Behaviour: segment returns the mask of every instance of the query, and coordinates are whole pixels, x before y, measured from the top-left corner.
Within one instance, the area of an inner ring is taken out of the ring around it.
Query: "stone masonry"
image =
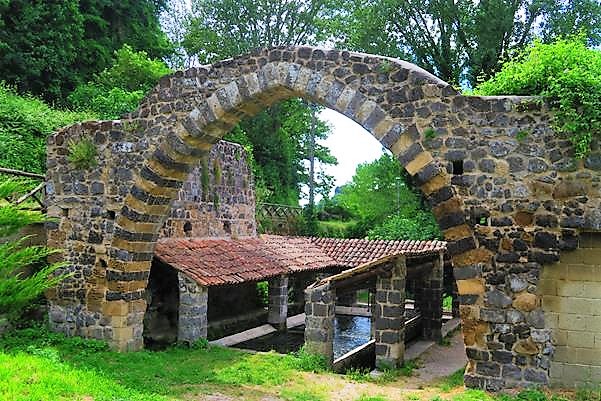
[[[443,256],[441,255],[438,259],[434,261],[433,266],[428,275],[422,279],[416,287],[418,291],[415,295],[416,306],[419,308],[422,319],[422,337],[428,339],[439,342],[442,338],[442,308],[441,303],[443,291]]]
[[[300,96],[342,113],[364,127],[398,158],[429,204],[449,245],[459,297],[462,326],[469,361],[464,378],[467,385],[491,390],[549,383],[549,368],[555,349],[537,288],[543,266],[557,263],[561,251],[577,249],[581,231],[601,230],[600,188],[601,154],[597,143],[587,160],[575,161],[569,141],[553,132],[547,107],[533,98],[462,96],[451,86],[410,63],[384,57],[308,47],[262,49],[208,66],[193,68],[164,77],[136,111],[117,121],[87,122],[64,128],[48,139],[48,213],[59,221],[48,225],[48,245],[65,249],[64,256],[73,275],[52,294],[51,318],[57,331],[108,339],[116,349],[133,350],[142,347],[142,321],[146,304],[143,296],[155,243],[190,172],[208,155],[213,145],[240,121],[284,99]],[[67,161],[69,142],[89,138],[99,149],[98,167],[85,171],[75,170]],[[234,178],[242,193],[247,187]]]
[[[334,289],[328,284],[317,287],[309,286],[305,292],[305,330],[304,334],[305,340],[305,351],[324,356],[330,365],[333,361],[334,321],[335,317],[336,297]]]
[[[268,280],[268,323],[270,324],[279,330],[287,330],[288,302],[288,277],[285,275],[280,275]]]
[[[406,269],[405,258],[401,256],[391,263],[395,264],[390,271],[390,275],[378,275],[376,281],[375,303],[373,308],[375,332],[376,369],[399,368],[404,363],[405,338],[405,328],[404,315],[406,275]]]
[[[542,297],[542,306],[545,313],[545,327],[552,329],[553,342],[556,347],[552,360],[546,359],[545,363],[550,363],[550,377],[552,385],[584,387],[597,387],[601,382],[601,233],[584,233],[581,237],[581,249],[577,252],[566,252],[562,254],[559,265],[543,270],[537,290]],[[536,329],[532,331],[536,337],[543,336],[538,341],[547,340],[548,331]]]
[[[202,338],[207,338],[208,318],[208,288],[199,285],[182,273],[178,271],[179,291],[179,308],[178,331],[177,342],[191,344]]]

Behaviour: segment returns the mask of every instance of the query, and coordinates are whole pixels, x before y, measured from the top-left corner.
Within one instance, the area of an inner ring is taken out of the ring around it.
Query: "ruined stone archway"
[[[142,347],[142,321],[146,307],[144,295],[155,243],[171,202],[191,169],[240,119],[253,115],[276,102],[291,97],[304,97],[340,112],[363,126],[397,157],[425,195],[449,244],[462,306],[463,329],[469,361],[465,382],[470,386],[492,389],[529,383],[547,383],[552,348],[538,296],[534,294],[541,264],[556,261],[559,247],[574,247],[575,223],[552,218],[553,214],[586,214],[598,204],[598,197],[592,197],[589,183],[586,189],[574,183],[577,166],[569,165],[568,143],[556,140],[549,128],[547,114],[536,103],[517,98],[462,97],[449,85],[412,64],[383,57],[334,50],[300,47],[266,49],[215,64],[179,72],[163,78],[136,111],[123,120],[85,123],[66,128],[49,139],[49,214],[61,220],[50,225],[49,244],[67,249],[67,258],[75,275],[58,288],[53,298],[52,323],[61,331],[109,340],[117,349],[134,350]],[[102,160],[93,172],[72,172],[65,160],[69,142],[88,136],[113,152],[126,154],[121,159]],[[526,130],[530,135],[524,140],[519,139]],[[63,207],[71,201],[79,207]],[[88,197],[84,203],[73,196]]]

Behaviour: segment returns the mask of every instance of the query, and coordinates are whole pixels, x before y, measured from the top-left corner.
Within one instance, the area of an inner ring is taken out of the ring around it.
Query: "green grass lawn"
[[[92,401],[154,401],[200,399],[203,394],[223,394],[233,399],[258,401],[264,399],[291,401],[327,401],[331,400],[370,401],[426,400],[482,401],[559,401],[565,399],[538,392],[527,392],[514,397],[494,397],[483,392],[463,389],[461,371],[416,393],[405,390],[404,385],[413,371],[400,371],[386,376],[386,380],[372,380],[364,373],[337,375],[323,370],[323,360],[303,353],[284,356],[271,353],[252,354],[221,347],[175,347],[162,351],[143,351],[131,353],[119,353],[110,351],[105,343],[77,338],[68,338],[40,329],[26,329],[7,335],[0,340],[0,401],[71,400]],[[599,391],[580,392],[569,398],[581,401],[601,401]],[[340,396],[339,390],[343,388],[349,395]]]

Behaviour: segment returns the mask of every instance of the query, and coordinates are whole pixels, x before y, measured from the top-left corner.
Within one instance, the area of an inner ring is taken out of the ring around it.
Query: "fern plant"
[[[24,246],[25,241],[31,237],[23,237],[13,240],[9,237],[15,235],[21,229],[30,224],[41,223],[47,220],[40,212],[30,211],[12,204],[8,201],[1,201],[0,206],[0,238],[9,238],[0,245],[0,316],[4,316],[11,320],[17,319],[26,306],[46,290],[54,286],[66,276],[55,275],[57,270],[65,265],[61,263],[48,264],[45,260],[48,256],[57,252],[44,246]],[[15,194],[22,191],[22,183],[10,180],[0,182],[0,199],[9,199]],[[25,269],[31,266],[39,266],[33,274],[25,275]]]

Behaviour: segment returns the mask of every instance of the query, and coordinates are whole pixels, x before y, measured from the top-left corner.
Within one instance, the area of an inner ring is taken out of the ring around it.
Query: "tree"
[[[288,0],[279,2],[246,0],[197,0],[192,2],[192,15],[182,44],[188,53],[197,57],[203,63],[209,63],[244,53],[254,48],[281,45],[294,45],[304,43],[315,43],[325,37],[324,22],[332,11],[333,0]],[[294,99],[277,104],[240,124],[239,129],[252,145],[257,167],[257,182],[265,184],[265,201],[297,205],[300,195],[300,185],[308,182],[307,170],[304,163],[308,156],[307,141],[311,126],[311,111],[306,103]],[[321,163],[336,163],[327,149],[317,145],[315,149],[315,159]],[[326,138],[329,128],[323,122],[317,121],[316,139]],[[317,187],[326,188],[332,182],[323,174],[318,180]],[[241,132],[226,137],[240,139]]]
[[[48,265],[45,261],[48,256],[58,251],[41,246],[24,246],[24,242],[30,237],[24,237],[6,242],[0,244],[0,316],[4,316],[14,321],[19,317],[30,302],[39,296],[46,290],[54,286],[65,277],[53,274],[64,265],[57,263]],[[45,222],[45,218],[41,213],[28,211],[20,207],[5,202],[0,205],[0,237],[4,238],[17,234],[20,229],[31,224]],[[0,185],[0,199],[6,199],[19,192],[22,188],[18,182],[12,181],[2,181]],[[25,276],[25,269],[38,265],[35,273]]]
[[[281,1],[253,0],[193,0],[192,9],[194,16],[190,22],[183,44],[189,52],[198,56],[201,62],[208,63],[242,54],[254,48],[281,45],[294,45],[316,43],[327,38],[327,21],[335,9],[333,0],[285,0]]]
[[[353,49],[407,59],[426,69],[450,83],[459,84],[467,79],[473,87],[479,79],[486,79],[494,74],[502,61],[529,44],[536,35],[540,34],[547,40],[582,28],[593,43],[598,43],[601,26],[598,22],[601,10],[599,0],[582,0],[571,2],[560,0],[481,0],[476,2],[469,0],[372,0],[362,1],[356,0],[346,13],[340,14],[337,26],[341,29],[341,45]]]
[[[20,0],[13,0],[0,3],[0,76],[9,83],[15,85],[19,92],[25,92],[42,97],[48,101],[63,103],[66,97],[78,84],[88,81],[93,74],[107,68],[112,60],[113,52],[128,42],[135,50],[146,50],[151,57],[162,57],[170,51],[170,45],[165,35],[160,29],[157,16],[164,5],[162,1],[150,0],[137,1],[81,0],[69,0],[58,2],[35,2]]]
[[[360,222],[354,236],[363,236],[367,234],[370,238],[379,239],[426,239],[440,236],[439,230],[431,212],[425,209],[420,195],[413,190],[409,183],[405,172],[399,163],[392,155],[383,154],[378,160],[358,166],[351,182],[343,186],[340,191],[334,198],[337,204],[347,210]]]
[[[80,85],[68,97],[69,102],[75,109],[95,112],[100,118],[109,119],[118,118],[122,115],[135,109],[147,92],[155,86],[161,77],[172,72],[162,61],[149,59],[145,51],[135,52],[129,45],[125,45],[115,53],[115,59],[111,67],[104,70],[98,74],[94,74],[94,80],[86,84]]]
[[[308,149],[309,133],[311,129],[311,111],[301,99],[291,99],[291,100],[277,104],[259,114],[253,118],[242,121],[226,138],[243,144],[248,143],[252,144],[253,158],[256,163],[255,175],[260,185],[265,188],[263,201],[294,205],[298,204],[301,189],[300,185],[308,182],[308,176],[304,161],[308,156]],[[315,159],[325,164],[335,164],[336,160],[330,153],[328,149],[316,142],[315,149]],[[333,181],[326,175],[321,175],[316,181],[317,192],[329,192]],[[326,138],[329,133],[329,128],[323,121],[317,120],[315,130],[315,136],[317,140]]]

